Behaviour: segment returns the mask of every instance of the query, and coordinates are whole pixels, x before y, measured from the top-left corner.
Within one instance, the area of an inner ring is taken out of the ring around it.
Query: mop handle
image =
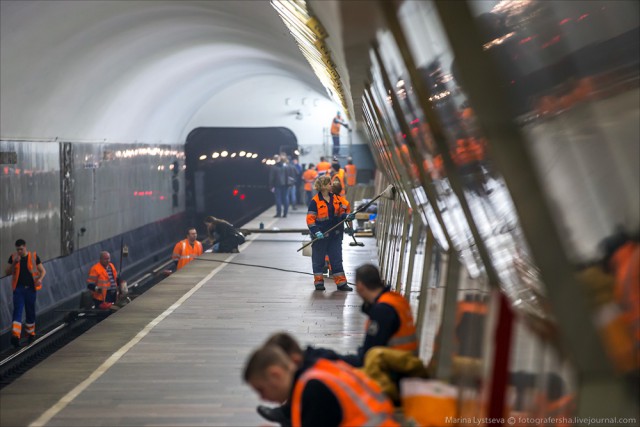
[[[374,202],[378,199],[390,189],[393,189],[393,185],[389,185],[385,190],[376,196],[367,203],[359,208],[352,213],[356,214],[366,209]],[[345,218],[325,232],[323,232],[327,234],[329,233],[347,220]],[[320,239],[316,238],[308,242],[296,251],[298,252]]]

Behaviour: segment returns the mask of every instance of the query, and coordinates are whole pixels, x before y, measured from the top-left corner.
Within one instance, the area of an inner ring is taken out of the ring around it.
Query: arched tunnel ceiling
[[[226,92],[224,110],[238,112],[234,123],[216,123],[215,113],[211,125],[263,126],[265,119],[255,122],[252,118],[260,115],[276,117],[273,126],[281,126],[271,104],[262,102],[260,96],[273,96],[267,89],[271,86],[282,88],[281,98],[298,98],[311,95],[329,104],[326,92],[299,51],[288,31],[267,0],[243,1],[3,1],[1,5],[0,96],[0,133],[1,138],[60,138],[117,142],[184,142],[192,119],[221,92]],[[254,107],[253,115],[241,114],[248,102]],[[265,104],[264,111],[260,112],[259,106]]]

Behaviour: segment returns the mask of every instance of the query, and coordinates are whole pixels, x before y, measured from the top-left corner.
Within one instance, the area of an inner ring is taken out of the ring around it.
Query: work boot
[[[12,335],[11,338],[11,343],[14,347],[18,348],[21,346],[20,342],[20,338],[14,335]]]
[[[336,287],[340,291],[351,291],[354,289],[347,284],[348,283],[344,283]]]
[[[36,335],[34,334],[30,335],[29,335],[28,339],[28,343],[31,344],[36,340]]]
[[[281,215],[279,214],[277,214],[272,217],[277,218],[281,217]]]
[[[325,290],[325,287],[323,283],[318,283],[320,284],[315,284],[315,290],[323,290],[321,291]]]
[[[266,406],[260,405],[257,408],[257,412],[264,418],[269,421],[281,424],[283,426],[291,426],[291,421],[287,417],[281,407],[270,408]]]

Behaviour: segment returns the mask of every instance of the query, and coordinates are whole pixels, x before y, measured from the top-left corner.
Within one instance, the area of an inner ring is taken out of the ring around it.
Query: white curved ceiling
[[[287,126],[295,109],[311,102],[322,107],[323,114],[332,114],[333,105],[268,0],[234,1],[3,1],[1,5],[0,96],[0,135],[1,139],[20,138],[52,138],[117,142],[182,142],[194,125],[225,126]]]

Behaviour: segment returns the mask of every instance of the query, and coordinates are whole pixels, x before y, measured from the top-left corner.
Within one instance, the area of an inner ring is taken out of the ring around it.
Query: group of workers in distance
[[[394,402],[389,396],[397,397],[397,388],[389,378],[402,372],[387,372],[382,376],[371,374],[380,367],[376,363],[383,351],[411,359],[422,368],[422,364],[416,356],[418,347],[415,325],[409,304],[404,297],[384,284],[376,267],[370,264],[365,264],[356,269],[355,289],[363,301],[362,310],[368,317],[364,341],[355,354],[341,355],[329,349],[308,347],[303,351],[293,337],[285,333],[278,333],[272,336],[259,348],[252,353],[245,364],[244,379],[263,399],[282,405],[274,408],[259,405],[258,413],[265,418],[283,425],[306,426],[363,426],[367,425],[394,426],[399,425],[394,419]],[[389,393],[388,385],[396,389],[396,393]],[[419,374],[424,375],[425,370],[421,369]]]

